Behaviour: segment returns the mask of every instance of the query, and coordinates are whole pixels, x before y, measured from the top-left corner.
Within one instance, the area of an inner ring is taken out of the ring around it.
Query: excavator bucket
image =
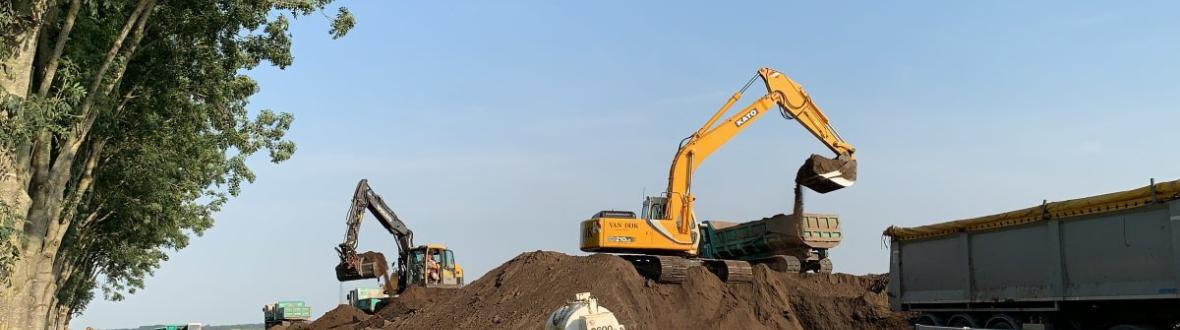
[[[844,188],[852,185],[856,182],[857,168],[857,164],[856,160],[844,155],[842,155],[834,159],[828,158],[816,154],[812,154],[804,163],[797,172],[796,181],[799,184],[819,193],[826,193]]]
[[[355,255],[355,257],[344,260],[335,267],[336,274],[338,281],[347,281],[377,278],[385,275],[388,271],[388,264],[383,254],[379,252],[373,252],[371,251]]]

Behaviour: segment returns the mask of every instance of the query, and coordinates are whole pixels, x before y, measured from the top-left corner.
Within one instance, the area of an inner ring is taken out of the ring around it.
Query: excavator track
[[[705,260],[709,265],[710,270],[725,282],[731,282],[748,283],[753,281],[752,267],[750,263],[744,261],[732,260]]]
[[[824,258],[818,262],[819,266],[816,272],[821,273],[829,274],[833,272],[833,265],[832,261],[828,258]]]
[[[682,257],[674,256],[632,255],[622,255],[621,257],[631,262],[640,274],[661,283],[680,283],[684,281],[687,276],[687,272],[688,268],[701,265],[699,261]]]
[[[621,257],[631,262],[639,273],[647,278],[653,279],[661,283],[682,283],[686,278],[689,267],[704,266],[723,281],[728,282],[748,283],[753,281],[752,267],[748,262],[735,260],[696,259],[674,256],[628,255],[622,255]]]
[[[804,272],[803,265],[801,261],[797,257],[784,255],[776,255],[771,257],[762,259],[755,260],[754,263],[759,264],[765,264],[770,268],[776,271],[791,273],[800,273]]]

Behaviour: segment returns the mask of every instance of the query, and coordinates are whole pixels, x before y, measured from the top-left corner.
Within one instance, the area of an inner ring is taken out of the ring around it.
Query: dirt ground
[[[886,278],[882,275],[812,274],[804,275],[780,273],[763,266],[755,266],[753,283],[725,284],[702,267],[691,268],[686,282],[678,284],[658,284],[640,276],[627,261],[612,255],[571,256],[555,252],[537,251],[522,254],[493,270],[480,279],[459,290],[411,288],[370,317],[349,306],[341,306],[309,324],[295,329],[540,329],[550,313],[570,300],[579,292],[590,292],[629,329],[907,329],[907,315],[891,312],[884,292],[880,292]]]

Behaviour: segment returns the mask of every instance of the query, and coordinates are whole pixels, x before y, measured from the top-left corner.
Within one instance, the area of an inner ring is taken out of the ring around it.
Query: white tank
[[[545,324],[545,330],[625,330],[624,326],[619,323],[612,312],[606,308],[598,305],[597,299],[592,297],[589,292],[577,293],[575,299],[567,302],[567,305],[561,307],[551,313]]]

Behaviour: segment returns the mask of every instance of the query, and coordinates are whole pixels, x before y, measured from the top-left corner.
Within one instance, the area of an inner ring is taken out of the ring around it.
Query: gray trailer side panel
[[[967,269],[965,262],[966,249],[958,236],[941,239],[907,242],[902,245],[901,264],[903,268],[901,286],[903,287],[902,296],[903,301],[965,301],[968,297],[968,291],[965,287],[969,280],[967,276]]]
[[[894,240],[891,249],[891,290],[896,293],[895,309],[906,309],[908,304],[1038,302],[1074,300],[1091,300],[1180,298],[1180,263],[1177,258],[1180,254],[1180,199],[1165,203],[1111,213],[1045,221],[987,231],[969,232],[929,239],[906,241]]]
[[[1007,230],[971,233],[971,256],[973,263],[973,277],[975,285],[973,292],[973,301],[1002,301],[1008,299],[1034,299],[1054,296],[1051,286],[1051,275],[1057,265],[1050,262],[1050,253],[1056,249],[1050,249],[1047,223],[1039,223],[1029,226],[1012,227]]]
[[[1109,297],[1152,296],[1162,294],[1175,293],[1175,277],[1169,209],[1166,205],[1158,205],[1127,211],[1064,221],[1061,234],[1064,249],[1067,299],[1089,299]]]

